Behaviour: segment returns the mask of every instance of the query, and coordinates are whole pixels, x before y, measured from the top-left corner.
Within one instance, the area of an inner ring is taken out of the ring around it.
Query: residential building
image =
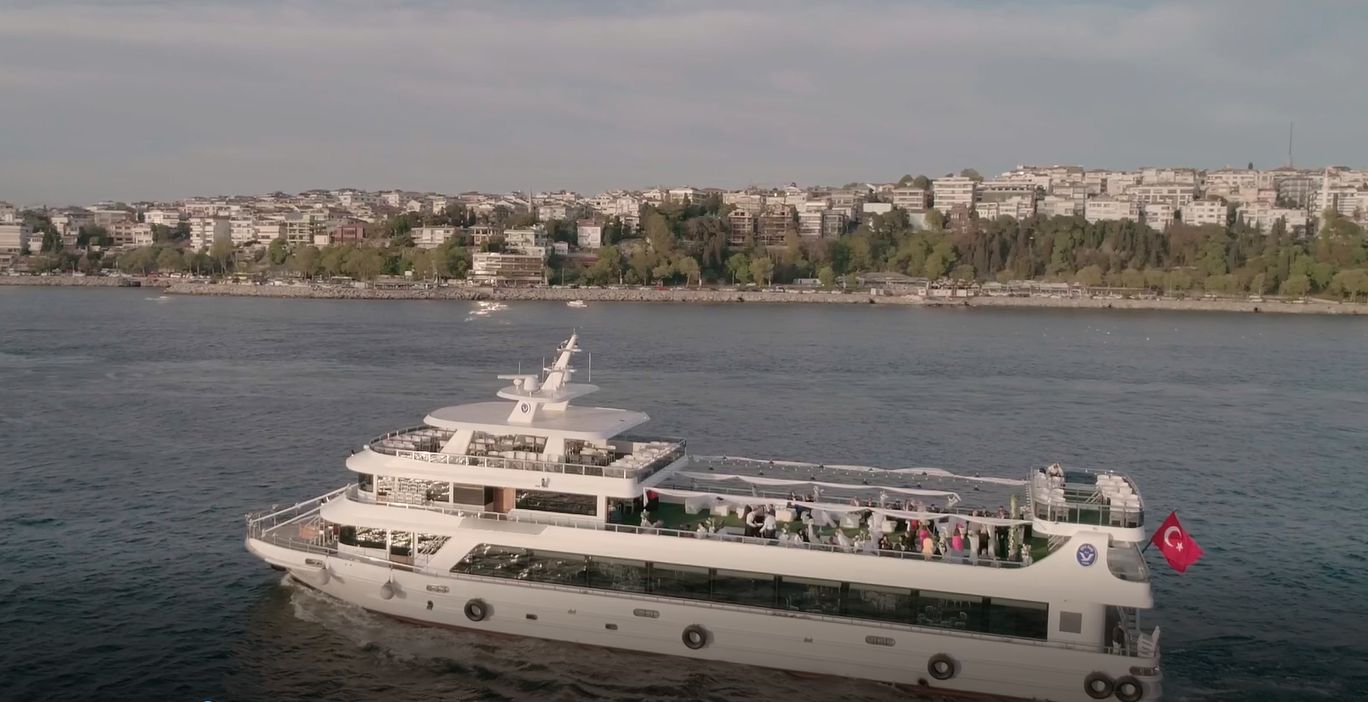
[[[1085,199],[1062,196],[1052,194],[1046,196],[1037,203],[1037,212],[1041,217],[1074,216],[1083,214],[1084,210]]]
[[[603,247],[603,224],[596,220],[586,220],[577,221],[577,237],[576,241],[578,248],[591,250]]]
[[[231,241],[231,230],[229,220],[225,218],[211,217],[193,217],[189,221],[191,247],[196,250],[203,250],[212,246],[216,241],[223,240]]]
[[[482,246],[488,243],[496,237],[500,232],[494,227],[486,225],[475,225],[467,228],[466,232],[470,238],[472,245],[477,246]]]
[[[933,180],[932,184],[933,196],[932,206],[944,214],[948,214],[955,206],[962,206],[967,210],[972,209],[976,201],[977,182],[969,178],[960,176],[949,176]]]
[[[890,192],[892,205],[909,211],[923,211],[930,206],[930,194],[924,188],[904,187],[895,187]]]
[[[545,256],[539,253],[502,252],[504,253],[478,252],[473,254],[470,278],[475,284],[499,287],[530,286],[543,284],[545,280]]]
[[[537,224],[529,228],[515,229],[508,229],[504,231],[504,240],[507,247],[516,249],[547,248],[548,236],[544,225]]]
[[[1181,209],[1181,219],[1185,224],[1198,225],[1210,225],[1227,226],[1228,207],[1225,201],[1213,199],[1195,200]]]
[[[14,223],[19,221],[19,214],[16,207],[7,203],[0,202],[0,224],[7,224]]]
[[[728,213],[728,220],[729,232],[728,243],[732,246],[747,246],[755,239],[756,231],[756,215],[749,210],[738,208]]]
[[[311,245],[314,239],[314,234],[326,232],[326,214],[322,212],[289,212],[284,215],[283,222],[283,235],[289,245]]]
[[[1306,235],[1310,220],[1307,210],[1300,208],[1285,208],[1269,205],[1265,203],[1249,203],[1240,206],[1236,212],[1236,217],[1249,225],[1257,228],[1266,233],[1270,232],[1274,224],[1281,219],[1290,234]]]
[[[798,232],[800,236],[807,238],[820,238],[822,235],[822,211],[818,210],[805,210],[798,213]]]
[[[1191,203],[1196,199],[1198,190],[1195,183],[1184,183],[1168,182],[1166,183],[1143,184],[1131,186],[1126,193],[1130,200],[1141,204],[1152,203],[1165,203],[1175,208],[1181,208]]]
[[[881,215],[890,213],[893,207],[893,203],[873,202],[865,202],[861,204],[861,214],[865,217],[870,217],[876,215]]]
[[[131,248],[151,244],[153,238],[151,225],[146,223],[140,223],[129,220],[123,220],[112,224],[106,228],[112,241],[112,246],[122,248]],[[139,245],[139,241],[147,242]]]
[[[180,212],[176,210],[166,209],[151,209],[144,212],[144,221],[151,225],[164,226],[174,228],[178,226],[181,220]]]
[[[775,245],[782,245],[789,234],[797,231],[797,223],[794,207],[790,205],[767,208],[757,220],[756,230],[758,243],[768,246]]]
[[[1313,204],[1313,198],[1320,186],[1320,178],[1302,174],[1286,176],[1278,180],[1276,184],[1277,199],[1279,204],[1285,207],[1307,208]]]
[[[1174,222],[1176,210],[1173,205],[1166,202],[1151,202],[1143,204],[1141,212],[1143,221],[1145,225],[1156,231],[1163,232]]]
[[[264,219],[255,221],[253,239],[258,242],[265,243],[284,237],[284,225],[282,221],[273,219]],[[326,232],[320,231],[316,231],[314,235],[314,242],[320,236],[326,237]]]
[[[1138,203],[1126,198],[1121,198],[1105,195],[1091,198],[1085,202],[1084,217],[1090,223],[1128,219],[1135,221],[1140,221],[1140,212]]]
[[[425,226],[412,229],[411,234],[415,246],[422,249],[433,249],[441,246],[454,237],[459,236],[457,228],[450,226]]]
[[[326,231],[327,243],[334,246],[349,244],[353,245],[361,243],[365,238],[365,227],[362,223],[347,222],[335,224]]]
[[[822,212],[822,229],[821,234],[822,238],[833,239],[838,238],[844,234],[847,228],[850,219],[846,212],[842,210],[831,209]]]
[[[230,233],[230,237],[234,245],[241,245],[251,241],[257,241],[256,228],[256,218],[250,217],[237,217],[229,220]]]
[[[31,231],[29,227],[21,223],[13,222],[0,223],[0,265],[8,266],[12,264],[16,258],[26,251],[31,245],[30,239]]]

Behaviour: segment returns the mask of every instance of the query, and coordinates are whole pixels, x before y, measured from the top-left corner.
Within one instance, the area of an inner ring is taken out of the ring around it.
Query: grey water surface
[[[693,452],[1019,475],[1033,463],[1060,461],[1130,472],[1145,493],[1152,526],[1175,508],[1207,553],[1186,575],[1176,575],[1150,551],[1158,608],[1141,622],[1161,625],[1168,700],[1336,700],[1360,697],[1368,682],[1368,318],[1154,312],[893,309],[871,306],[598,304],[579,311],[554,303],[522,303],[480,318],[467,303],[334,301],[176,297],[165,301],[145,290],[0,289],[0,700],[565,700],[908,699],[876,683],[795,678],[781,672],[418,627],[390,621],[291,585],[242,549],[244,512],[312,497],[351,479],[342,464],[350,449],[389,429],[412,425],[434,406],[491,399],[500,373],[534,369],[574,327],[592,352],[594,403],[648,411],[647,431],[688,437]]]

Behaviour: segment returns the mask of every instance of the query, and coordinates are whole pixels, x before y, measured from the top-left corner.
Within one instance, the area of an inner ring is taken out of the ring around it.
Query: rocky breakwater
[[[582,288],[578,289],[536,288],[495,288],[456,286],[433,288],[359,288],[344,286],[327,286],[176,283],[167,290],[171,294],[332,299],[406,300],[520,301],[661,302],[717,304],[742,303],[872,304],[922,304],[919,298],[870,295],[866,293],[743,291],[685,288]]]
[[[1131,299],[1085,298],[1009,297],[979,296],[948,301],[944,304],[956,304],[972,307],[1142,310],[1308,314],[1368,315],[1368,304],[1311,300],[1297,302],[1280,300],[1192,299]]]
[[[165,287],[171,285],[170,279],[147,278],[60,275],[56,276],[0,275],[0,285],[54,287],[58,286],[83,287]]]

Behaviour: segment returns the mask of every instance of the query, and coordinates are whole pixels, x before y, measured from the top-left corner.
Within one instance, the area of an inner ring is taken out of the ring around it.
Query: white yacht
[[[585,308],[589,305],[583,300],[579,299],[575,299],[567,302],[567,307],[576,308]]]
[[[388,432],[355,451],[345,463],[355,478],[343,487],[285,509],[247,516],[246,549],[303,584],[372,611],[414,622],[886,682],[915,691],[977,699],[1152,700],[1161,696],[1157,629],[1142,631],[1137,614],[1153,606],[1147,568],[1137,545],[1144,543],[1143,506],[1131,479],[1112,473],[1039,466],[1020,479],[956,475],[933,469],[895,470],[689,455],[684,440],[629,434],[649,418],[642,412],[571,404],[597,387],[571,381],[579,341],[572,335],[541,374],[499,376],[509,382],[494,401],[437,408],[418,426]]]

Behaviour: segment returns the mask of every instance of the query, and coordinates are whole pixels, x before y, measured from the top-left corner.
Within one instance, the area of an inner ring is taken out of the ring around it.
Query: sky
[[[616,187],[810,185],[890,181],[904,174],[937,175],[971,166],[988,175],[1025,163],[1070,163],[1095,168],[1158,165],[1274,167],[1287,161],[1288,122],[1296,121],[1296,163],[1368,165],[1368,3],[1341,0],[1272,2],[1249,0],[1088,2],[1043,0],[588,2],[584,0],[468,3],[379,0],[109,0],[0,0],[0,199],[23,204],[70,204],[347,187],[447,192],[570,189],[589,194]]]

